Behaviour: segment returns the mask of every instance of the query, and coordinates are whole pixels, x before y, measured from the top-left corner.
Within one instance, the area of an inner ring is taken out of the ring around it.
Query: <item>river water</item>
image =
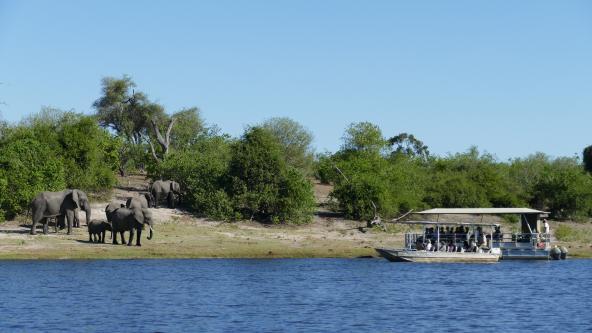
[[[381,259],[281,259],[259,260],[200,259],[196,260],[108,260],[86,261],[0,261],[0,332],[337,332],[573,332],[592,331],[592,260],[574,260],[547,262],[501,262],[497,264],[420,264],[391,263]]]

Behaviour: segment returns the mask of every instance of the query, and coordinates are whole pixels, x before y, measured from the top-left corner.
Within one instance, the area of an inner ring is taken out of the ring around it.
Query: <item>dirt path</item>
[[[30,217],[22,216],[13,221],[9,221],[0,225],[0,258],[45,258],[49,259],[72,258],[183,258],[210,257],[351,257],[375,255],[373,247],[401,245],[402,237],[397,234],[369,231],[362,233],[357,229],[360,223],[343,219],[324,208],[322,204],[326,203],[331,189],[326,185],[315,184],[315,195],[320,205],[312,223],[301,226],[284,225],[273,226],[247,221],[228,223],[197,217],[181,209],[171,209],[165,208],[151,209],[155,223],[155,238],[151,240],[142,239],[142,248],[89,243],[84,214],[81,214],[81,228],[74,229],[72,235],[66,235],[64,230],[54,233],[51,227],[49,235],[29,235],[30,227]],[[137,195],[146,190],[148,185],[145,179],[139,175],[119,179],[119,186],[113,190],[111,200],[123,203],[128,197]],[[105,219],[104,209],[108,202],[104,201],[95,201],[91,199],[92,219]]]

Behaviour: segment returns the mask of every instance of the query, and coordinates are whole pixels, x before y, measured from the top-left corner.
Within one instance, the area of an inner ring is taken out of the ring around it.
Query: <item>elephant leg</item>
[[[113,231],[112,230],[111,236],[112,234],[112,244],[116,245],[118,244],[117,237],[117,232]]]
[[[48,229],[49,219],[47,218],[44,219],[43,228],[43,233],[47,235],[48,233]]]
[[[32,224],[30,232],[31,235],[35,235],[36,233],[37,224],[44,221],[44,215],[43,217],[45,207],[33,207],[31,208],[32,212]]]
[[[124,236],[124,231],[121,231],[120,234],[122,242],[122,245],[125,245],[126,242]]]
[[[137,233],[136,246],[141,246],[141,241],[142,227],[140,227],[137,229]]]
[[[158,192],[156,192],[154,196],[154,208],[158,208],[159,204],[159,201],[160,197]]]
[[[131,246],[133,241],[134,235],[134,228],[131,228],[130,230],[130,234],[127,245],[130,246]]]
[[[72,234],[72,227],[74,219],[74,211],[70,210],[66,213],[67,226],[68,230],[67,233],[68,235]]]
[[[105,237],[106,231],[102,231],[99,235],[99,242],[101,243],[105,243]]]
[[[92,235],[93,234],[89,232],[89,243],[93,242]]]

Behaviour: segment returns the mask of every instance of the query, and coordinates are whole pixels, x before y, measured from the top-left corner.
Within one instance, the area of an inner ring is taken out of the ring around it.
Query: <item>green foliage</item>
[[[61,158],[66,172],[66,186],[70,188],[77,188],[85,190],[105,190],[111,188],[116,181],[113,171],[117,170],[119,143],[105,130],[99,127],[95,118],[72,112],[65,112],[55,109],[44,108],[40,113],[27,118],[14,132],[14,136],[18,136],[21,130],[31,134],[35,138],[50,146],[55,155]]]
[[[65,177],[66,172],[61,158],[52,150],[51,146],[35,139],[32,132],[27,134],[24,130],[20,130],[19,135],[3,140],[0,144],[0,208],[1,212],[0,220],[26,211],[32,198],[39,192],[65,189],[66,184]]]
[[[16,126],[8,126],[4,129],[0,142],[0,209],[7,215],[11,216],[25,211],[31,199],[39,192],[62,190],[66,188],[79,188],[85,190],[109,190],[116,182],[113,172],[118,166],[118,143],[105,130],[100,128],[94,118],[75,113],[46,108],[37,114],[29,117]]]
[[[241,139],[233,147],[229,170],[228,193],[232,198],[235,211],[243,218],[274,222],[284,222],[288,219],[295,223],[307,222],[311,219],[314,206],[314,201],[311,184],[302,175],[288,167],[282,155],[282,149],[274,136],[268,131],[259,127],[255,127],[248,130]]]
[[[374,218],[374,207],[372,203],[376,205],[379,214],[383,217],[393,217],[399,213],[423,206],[422,199],[424,195],[425,180],[426,178],[425,169],[418,161],[405,157],[399,158],[396,162],[372,153],[362,151],[338,155],[335,161],[337,167],[343,172],[344,176],[334,177],[334,188],[331,197],[336,200],[340,209],[350,218],[368,220]]]
[[[283,157],[281,147],[274,136],[264,128],[256,127],[248,130],[239,141],[233,142],[226,137],[213,134],[203,135],[187,149],[171,152],[163,162],[152,166],[148,171],[152,178],[173,179],[179,182],[183,191],[182,202],[201,215],[218,219],[230,220],[241,219],[255,219],[266,222],[282,222],[301,223],[310,221],[315,203],[311,183],[296,169],[287,165]]]
[[[322,154],[318,154],[314,163],[314,174],[315,178],[319,180],[323,184],[328,184],[335,181],[338,177],[337,171],[334,166],[334,162],[332,156],[328,153],[324,153]]]
[[[381,216],[386,217],[403,212],[409,208],[418,209],[425,207],[512,207],[529,206],[550,211],[553,218],[579,219],[592,215],[592,176],[585,172],[577,158],[562,158],[552,159],[540,153],[521,159],[515,159],[507,163],[499,162],[490,154],[481,154],[474,146],[464,153],[440,157],[427,157],[427,148],[409,133],[389,139],[395,145],[393,154],[389,157],[381,154],[379,130],[377,126],[366,123],[352,125],[347,129],[342,149],[333,155],[318,156],[315,175],[323,182],[335,182],[335,187],[332,196],[337,201],[337,207],[348,216],[358,219],[370,219],[373,213],[372,201],[376,205]],[[341,169],[349,182],[333,170],[335,165]]]
[[[435,158],[430,161],[431,180],[427,190],[426,203],[432,207],[510,207],[519,206],[523,204],[516,194],[516,187],[510,176],[508,166],[502,163],[497,162],[493,156],[489,154],[480,155],[477,149],[473,147],[468,152],[442,158]]]
[[[261,127],[267,130],[276,138],[280,145],[283,155],[284,160],[288,165],[300,170],[304,175],[311,175],[313,171],[313,156],[311,144],[313,138],[312,133],[297,122],[289,118],[283,117],[272,118],[264,122]]]
[[[393,149],[393,154],[403,154],[409,156],[422,158],[423,160],[427,160],[429,157],[429,150],[427,146],[420,140],[416,138],[413,134],[401,133],[389,139],[388,138],[388,143]]]
[[[94,102],[93,106],[97,111],[96,115],[101,127],[112,129],[120,139],[119,160],[118,168],[121,175],[125,175],[126,172],[144,168],[149,164],[159,164],[172,149],[182,150],[190,148],[206,130],[197,108],[184,109],[170,116],[165,111],[163,106],[150,101],[145,94],[134,90],[135,84],[130,77],[124,76],[120,79],[108,77],[102,80],[102,95]]]
[[[234,218],[234,214],[230,199],[225,191],[226,180],[230,158],[230,142],[227,137],[221,136],[205,137],[199,140],[188,149],[181,151],[174,151],[160,164],[154,165],[155,169],[149,171],[152,178],[173,179],[179,182],[183,192],[182,202],[194,211],[204,216],[226,220]]]
[[[345,151],[349,150],[354,151],[362,151],[377,154],[383,151],[387,144],[387,140],[385,140],[379,127],[378,126],[368,122],[361,122],[359,123],[353,123],[347,128],[343,137],[342,136],[343,144],[341,150]]]
[[[197,143],[200,138],[205,134],[207,129],[201,117],[198,108],[191,108],[187,109],[184,109],[172,115],[176,118],[175,126],[171,129],[171,144],[174,149],[179,150],[186,149]]]

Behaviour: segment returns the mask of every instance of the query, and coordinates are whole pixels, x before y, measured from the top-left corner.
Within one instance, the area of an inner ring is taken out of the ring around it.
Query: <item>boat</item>
[[[498,262],[500,258],[500,254],[490,253],[467,252],[461,253],[455,252],[427,251],[423,250],[395,249],[389,249],[377,248],[376,251],[383,257],[392,262],[411,262],[434,263],[444,263],[448,262],[453,263],[493,263]]]
[[[436,208],[411,214],[422,216],[421,220],[396,221],[393,223],[408,225],[419,225],[423,227],[423,233],[405,233],[405,247],[399,249],[379,248],[375,249],[380,255],[390,261],[397,262],[442,262],[487,263],[513,259],[526,260],[536,260],[565,259],[567,252],[565,248],[552,248],[550,235],[543,232],[541,219],[548,216],[548,212],[526,208]],[[500,224],[483,222],[483,216],[488,215],[503,215],[511,214],[520,216],[520,233],[502,233]],[[468,219],[459,217],[463,215],[469,215],[478,217],[480,221],[465,221]]]

